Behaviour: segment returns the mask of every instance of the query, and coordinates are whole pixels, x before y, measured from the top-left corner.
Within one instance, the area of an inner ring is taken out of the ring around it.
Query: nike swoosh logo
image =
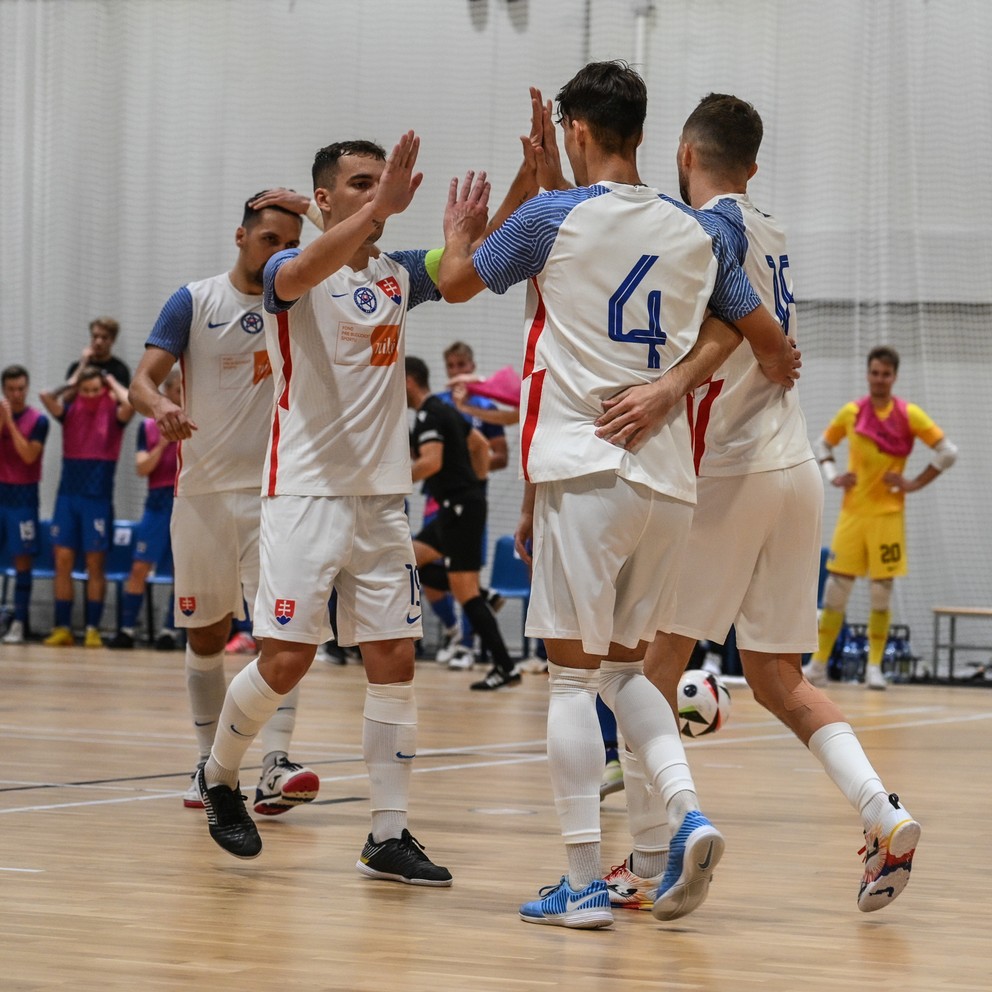
[[[228,326],[232,321],[225,321],[216,323],[208,321],[208,328],[215,329],[219,327]]]
[[[201,722],[199,721],[194,721],[194,727],[204,727],[209,726],[217,722],[212,720],[210,721]]]
[[[709,868],[712,860],[712,855],[713,845],[711,841],[708,848],[707,854],[704,860],[705,861],[697,862],[699,868],[704,871]]]
[[[339,298],[344,297],[350,295],[347,293],[335,294],[333,293],[331,294],[332,298]]]
[[[412,618],[408,616],[405,621],[409,624],[413,624],[417,622],[422,618],[422,614],[418,614],[417,616]]]
[[[592,901],[596,901],[601,897],[601,893],[589,893],[581,898],[573,900],[570,896],[567,901],[567,911],[581,908]]]
[[[396,757],[400,759],[411,759],[415,758],[416,754],[404,754],[398,750],[396,753]]]
[[[230,726],[230,730],[238,736],[245,738],[252,738],[255,736],[252,734],[244,734],[237,730],[235,726],[232,723]]]

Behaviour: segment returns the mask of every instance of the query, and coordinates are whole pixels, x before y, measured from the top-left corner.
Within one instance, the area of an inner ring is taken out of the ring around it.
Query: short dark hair
[[[330,188],[337,170],[339,158],[348,155],[362,156],[385,162],[386,152],[379,144],[368,140],[358,139],[333,143],[322,148],[315,155],[312,171],[314,189],[321,188]]]
[[[254,209],[249,205],[269,191],[269,189],[260,191],[245,201],[241,226],[247,229],[253,227],[258,221],[262,213],[266,210],[276,210],[298,219],[302,223],[302,219],[300,215],[291,210],[275,204],[271,204],[259,209]]]
[[[683,125],[683,137],[695,145],[703,167],[719,171],[747,169],[755,163],[763,135],[762,119],[753,105],[742,99],[729,94],[711,93],[702,99]]]
[[[0,373],[0,383],[5,383],[10,380],[18,379],[23,377],[30,381],[28,370],[24,366],[16,364],[12,364],[3,369],[2,373]]]
[[[899,354],[893,347],[886,345],[880,345],[872,348],[868,354],[867,365],[869,368],[872,361],[877,360],[882,362],[891,366],[895,372],[898,372],[900,360]]]
[[[405,359],[405,367],[406,375],[410,376],[419,387],[425,389],[429,389],[429,370],[427,364],[419,357],[407,355]]]
[[[113,342],[116,342],[119,332],[120,326],[117,320],[108,316],[103,316],[92,319],[87,327],[91,332],[94,326],[101,326],[108,332]]]
[[[613,154],[628,152],[636,148],[642,136],[647,104],[647,91],[644,79],[623,60],[589,63],[561,88],[556,97],[559,120],[582,120],[588,127],[593,137],[606,152]]]
[[[474,362],[474,352],[470,345],[462,341],[455,341],[443,351],[443,356],[446,361],[451,355],[458,355],[466,357],[469,360]]]
[[[104,379],[104,371],[94,365],[87,365],[80,370],[76,379],[77,386],[83,382],[95,378]]]

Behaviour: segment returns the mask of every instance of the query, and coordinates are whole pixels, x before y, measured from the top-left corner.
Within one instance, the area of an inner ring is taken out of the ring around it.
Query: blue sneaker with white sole
[[[700,811],[690,811],[686,815],[679,829],[671,840],[666,868],[651,910],[655,918],[664,921],[675,920],[692,912],[702,904],[707,896],[714,869],[722,857],[725,847],[724,837]]]
[[[558,884],[540,889],[541,899],[523,904],[520,908],[520,918],[526,922],[582,929],[594,929],[612,926],[614,919],[610,906],[609,891],[603,879],[595,879],[581,891],[572,890],[567,876],[563,876]]]

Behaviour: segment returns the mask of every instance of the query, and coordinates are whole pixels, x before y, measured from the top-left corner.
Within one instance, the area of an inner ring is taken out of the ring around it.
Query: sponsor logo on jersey
[[[258,383],[269,377],[273,374],[267,351],[263,350],[258,352],[253,352],[253,385]]]
[[[295,612],[295,600],[285,599],[276,599],[274,609],[274,616],[277,622],[282,625],[286,625],[293,619]]]
[[[399,305],[402,301],[402,296],[400,287],[397,281],[394,277],[390,276],[377,282],[376,284],[394,304]]]
[[[396,363],[398,356],[399,324],[388,324],[386,325],[378,325],[373,329],[370,337],[371,353],[370,365],[375,366],[389,366]]]
[[[355,290],[353,297],[356,305],[364,314],[372,314],[377,310],[378,302],[374,290],[366,286]]]
[[[248,312],[241,317],[240,322],[242,329],[247,333],[253,335],[260,333],[264,327],[263,319],[261,315],[256,312]]]
[[[196,611],[196,597],[185,597],[181,596],[179,599],[179,608],[183,615],[189,617]]]

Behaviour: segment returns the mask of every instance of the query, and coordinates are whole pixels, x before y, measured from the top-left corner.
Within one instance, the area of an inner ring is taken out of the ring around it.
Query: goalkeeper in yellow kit
[[[890,622],[890,606],[893,578],[907,574],[904,510],[905,494],[923,488],[954,463],[958,450],[922,408],[892,395],[900,358],[894,348],[878,345],[869,352],[867,366],[868,396],[845,405],[827,427],[817,446],[817,456],[825,481],[845,491],[828,558],[828,575],[819,622],[819,647],[805,673],[812,683],[822,685],[826,680],[826,666],[843,622],[845,609],[856,577],[868,574],[871,582],[868,631],[869,653],[865,682],[867,688],[884,690],[886,685],[881,668]],[[930,463],[912,480],[902,474],[916,437],[934,449]],[[846,438],[849,448],[847,472],[838,474],[832,449]]]

